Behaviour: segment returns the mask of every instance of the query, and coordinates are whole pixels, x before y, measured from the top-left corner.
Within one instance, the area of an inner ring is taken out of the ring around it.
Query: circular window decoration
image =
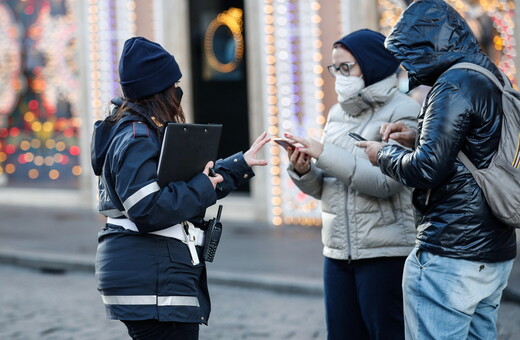
[[[243,57],[244,50],[243,27],[243,10],[233,7],[219,14],[216,18],[211,21],[206,30],[204,41],[204,51],[208,62],[211,67],[217,71],[223,73],[230,73],[236,69]]]

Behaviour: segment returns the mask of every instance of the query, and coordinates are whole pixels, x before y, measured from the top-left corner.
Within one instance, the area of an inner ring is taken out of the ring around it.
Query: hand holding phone
[[[290,147],[291,148],[294,150],[297,147],[289,141],[289,140],[281,138],[275,138],[274,141],[275,142],[281,146],[286,150]]]
[[[365,141],[367,140],[358,134],[351,132],[349,132],[348,135],[358,141]]]

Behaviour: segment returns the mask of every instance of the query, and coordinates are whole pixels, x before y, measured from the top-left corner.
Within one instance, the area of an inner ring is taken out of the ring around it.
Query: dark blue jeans
[[[128,321],[122,321],[127,327],[128,333],[132,339],[137,340],[197,340],[199,335],[199,324],[195,323],[167,322],[160,322],[157,320],[148,320]]]
[[[394,257],[367,259],[353,261],[349,264],[347,260],[336,260],[325,257],[324,266],[324,287],[328,340],[360,340],[369,339],[400,340],[404,339],[403,303],[402,290],[402,274],[406,257]]]

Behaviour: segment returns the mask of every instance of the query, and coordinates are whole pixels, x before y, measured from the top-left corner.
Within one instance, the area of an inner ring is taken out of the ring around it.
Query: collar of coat
[[[397,86],[397,78],[396,74],[392,74],[392,75],[380,81],[362,89],[358,96],[352,98],[348,101],[344,103],[340,103],[341,108],[348,114],[352,116],[356,116],[367,110],[371,109],[373,110],[384,104],[398,91]]]

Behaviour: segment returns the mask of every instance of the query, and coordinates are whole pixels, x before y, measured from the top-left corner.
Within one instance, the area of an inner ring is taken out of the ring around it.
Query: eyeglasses
[[[351,67],[352,67],[357,63],[355,62],[344,62],[337,66],[334,64],[327,66],[329,73],[335,78],[338,72],[342,74],[344,76],[350,76]]]

